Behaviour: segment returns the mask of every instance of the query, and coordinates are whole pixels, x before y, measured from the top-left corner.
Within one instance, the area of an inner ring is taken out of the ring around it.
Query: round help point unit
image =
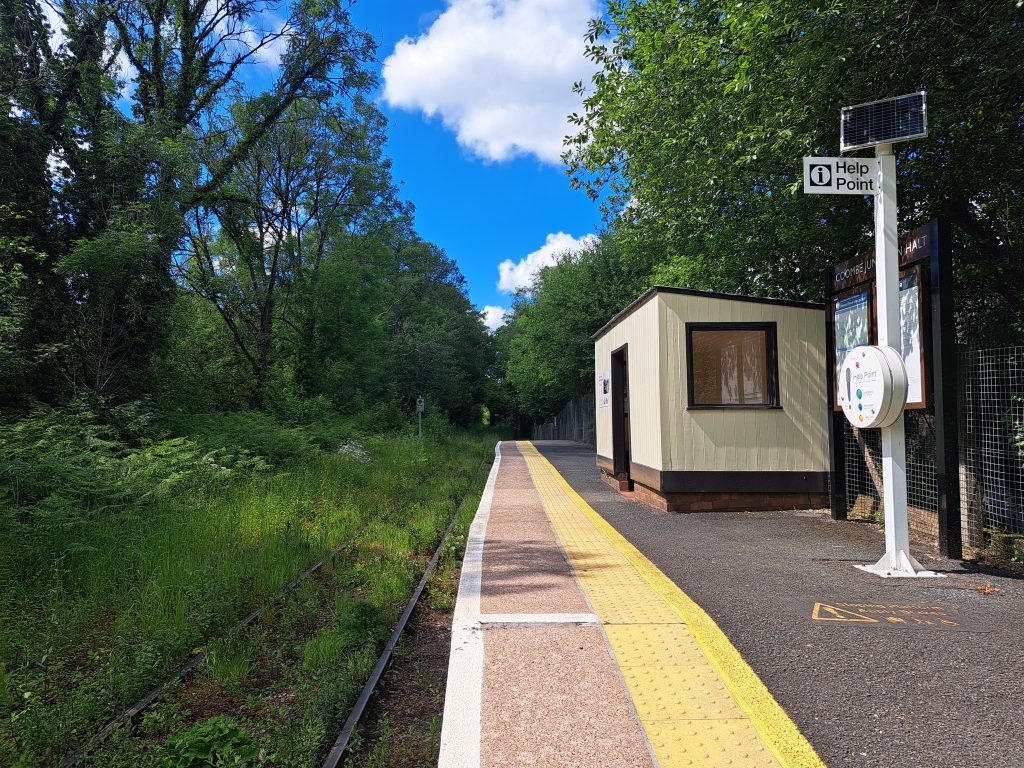
[[[840,371],[838,386],[838,400],[846,418],[855,428],[878,428],[891,426],[901,415],[907,399],[908,379],[904,363],[899,352],[889,346],[861,346],[853,349],[846,357]]]

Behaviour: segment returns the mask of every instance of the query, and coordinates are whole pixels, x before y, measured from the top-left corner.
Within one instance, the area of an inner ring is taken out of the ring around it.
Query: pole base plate
[[[899,550],[892,557],[888,552],[876,563],[869,565],[853,565],[857,569],[874,574],[882,578],[944,578],[946,575],[924,569],[920,563],[907,552]]]

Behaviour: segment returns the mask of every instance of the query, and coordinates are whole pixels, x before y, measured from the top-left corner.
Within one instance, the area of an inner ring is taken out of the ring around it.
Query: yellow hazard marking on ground
[[[527,462],[531,477],[583,589],[602,625],[659,767],[720,768],[725,765],[740,768],[823,768],[824,764],[802,734],[710,616],[590,507],[529,441],[516,443]]]
[[[862,614],[821,603],[815,603],[812,613],[812,619],[822,621],[854,622],[869,623],[878,623],[877,619],[871,618]]]
[[[894,625],[908,627],[960,628],[962,624],[956,617],[947,614],[944,607],[912,604],[887,604],[836,602],[829,604],[817,602],[812,610],[812,619],[823,621],[858,622]]]

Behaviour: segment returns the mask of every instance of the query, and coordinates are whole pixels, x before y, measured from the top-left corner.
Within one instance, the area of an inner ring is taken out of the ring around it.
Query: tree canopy
[[[165,405],[213,408],[274,407],[291,398],[324,397],[339,411],[409,408],[418,394],[463,423],[478,418],[491,344],[456,264],[415,232],[412,204],[400,199],[384,149],[386,121],[367,96],[375,86],[373,39],[352,24],[346,0],[123,0],[69,0],[50,4],[62,26],[53,30],[36,1],[0,0],[0,84],[10,109],[0,121],[0,140],[8,150],[0,160],[0,406],[23,407],[34,400],[57,403],[82,394],[122,400],[153,396]],[[253,91],[246,73],[278,63],[264,91]]]
[[[524,408],[536,417],[551,415],[568,395],[590,387],[591,371],[579,355],[549,353],[587,347],[587,335],[643,289],[654,283],[763,296],[822,300],[826,268],[871,247],[872,209],[869,197],[802,194],[802,156],[838,154],[840,107],[926,89],[929,137],[897,145],[900,225],[905,231],[940,216],[952,223],[958,333],[963,344],[992,346],[1019,342],[1024,334],[1024,70],[1015,64],[1024,58],[1024,7],[1000,0],[870,2],[866,0],[757,0],[750,2],[651,0],[607,0],[603,15],[591,22],[586,50],[598,69],[591,82],[575,84],[584,101],[564,153],[572,185],[603,203],[609,228],[601,247],[621,257],[634,287],[605,306],[589,305],[599,316],[571,327],[573,311],[544,313],[547,306],[586,306],[599,286],[583,281],[571,289],[562,274],[577,268],[563,264],[543,274],[513,321],[508,367]]]
[[[566,154],[574,184],[592,194],[609,193],[614,206],[632,201],[621,221],[627,238],[640,234],[660,252],[654,280],[699,288],[821,299],[824,267],[861,251],[871,232],[871,202],[865,196],[805,196],[801,190],[801,156],[837,154],[840,107],[919,90],[928,90],[929,137],[897,146],[901,226],[909,229],[939,215],[947,218],[956,229],[961,327],[965,335],[993,339],[1018,322],[1024,301],[1021,192],[1024,170],[1024,71],[1011,64],[1024,54],[1024,12],[1019,4],[987,0],[937,3],[797,0],[735,3],[612,0],[605,15],[591,24],[588,52],[600,69],[591,84],[577,84],[587,98]]]

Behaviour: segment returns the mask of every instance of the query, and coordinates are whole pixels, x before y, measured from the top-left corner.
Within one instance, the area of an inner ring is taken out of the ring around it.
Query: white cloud
[[[50,28],[50,43],[51,49],[55,51],[62,47],[66,41],[66,26],[64,22],[63,17],[56,7],[57,3],[52,0],[42,0],[39,3],[44,17]]]
[[[138,72],[132,64],[124,50],[119,50],[115,58],[112,69],[112,73],[119,81],[119,87],[118,94],[119,98],[126,100],[132,98],[136,92]]]
[[[251,54],[244,66],[269,71],[276,71],[280,66],[282,58],[287,51],[290,39],[294,32],[294,27],[286,20],[273,11],[270,3],[264,0],[253,8],[251,13],[243,19],[231,17],[221,17],[216,21],[215,33],[223,38],[222,45],[230,58]],[[213,19],[214,7],[207,9],[202,20],[207,23]]]
[[[266,10],[259,15],[258,22],[255,26],[245,30],[242,36],[242,40],[247,49],[255,49],[266,36],[274,34],[280,35],[261,47],[252,60],[252,64],[271,70],[277,70],[287,49],[292,32],[292,28],[288,26],[286,21],[270,11]]]
[[[563,232],[548,234],[544,245],[517,262],[507,259],[498,265],[499,273],[498,290],[507,293],[513,293],[518,290],[530,288],[536,276],[542,268],[554,264],[559,256],[567,252],[578,252],[598,241],[597,235],[589,234],[577,238]]]
[[[559,163],[564,135],[572,132],[566,116],[581,109],[580,98],[570,90],[574,81],[588,82],[595,67],[584,57],[584,41],[588,20],[600,14],[595,0],[450,0],[447,8],[421,37],[402,39],[383,64],[384,98],[389,105],[441,118],[445,126],[456,133],[458,142],[482,158],[499,161],[531,153],[546,163]]]
[[[508,320],[508,309],[500,306],[486,305],[482,311],[484,325],[492,332],[505,324]]]

